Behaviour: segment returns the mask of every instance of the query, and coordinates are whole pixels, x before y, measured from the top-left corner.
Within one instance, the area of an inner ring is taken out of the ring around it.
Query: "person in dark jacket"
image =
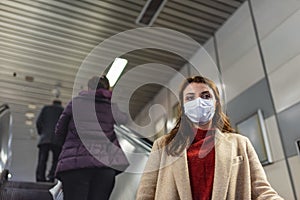
[[[54,100],[52,105],[47,105],[43,107],[37,119],[36,123],[37,131],[40,136],[38,146],[39,150],[38,159],[38,163],[36,171],[36,181],[41,182],[39,181],[46,182],[44,181],[54,182],[55,171],[59,155],[61,151],[62,146],[64,139],[63,137],[55,135],[55,130],[56,124],[63,110],[62,103],[60,100]],[[47,177],[48,181],[45,176],[47,165],[48,158],[50,150],[52,153],[52,165]]]
[[[66,135],[66,137],[58,163],[56,173],[58,179],[62,182],[64,197],[65,200],[83,200],[81,199],[94,200],[98,199],[104,200],[109,199],[115,183],[115,176],[125,170],[129,164],[127,159],[121,148],[113,128],[115,123],[124,124],[127,122],[127,115],[121,112],[115,104],[111,103],[112,92],[109,89],[109,80],[104,76],[91,78],[88,83],[88,91],[81,91],[77,97],[73,98],[71,102],[67,105],[58,122],[56,128],[56,135]]]

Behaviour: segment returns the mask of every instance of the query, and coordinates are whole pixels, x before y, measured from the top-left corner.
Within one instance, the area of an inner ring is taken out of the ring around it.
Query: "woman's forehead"
[[[198,83],[192,82],[194,83],[191,83],[188,85],[187,86],[184,90],[183,92],[184,94],[191,93],[200,93],[204,91],[208,91],[212,92],[211,88],[209,88],[209,86],[203,83]]]

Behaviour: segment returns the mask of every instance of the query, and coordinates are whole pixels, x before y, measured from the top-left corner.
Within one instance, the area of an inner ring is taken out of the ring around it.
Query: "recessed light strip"
[[[113,87],[119,78],[126,65],[128,62],[128,60],[120,58],[116,58],[114,61],[114,62],[110,68],[106,76],[108,79],[110,83],[110,86]]]

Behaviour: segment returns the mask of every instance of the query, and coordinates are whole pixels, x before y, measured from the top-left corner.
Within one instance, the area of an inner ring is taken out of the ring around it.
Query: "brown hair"
[[[102,75],[104,76],[97,77],[99,76],[95,76],[91,78],[88,82],[88,88],[92,90],[96,90],[101,88],[106,89],[108,90],[110,86],[109,81],[106,76]]]
[[[188,118],[183,113],[183,92],[187,86],[191,83],[201,83],[205,84],[211,88],[214,94],[216,101],[216,107],[214,116],[212,120],[212,127],[217,128],[223,132],[227,133],[230,132],[237,132],[231,127],[230,123],[229,118],[222,110],[220,95],[219,91],[215,83],[209,79],[205,77],[200,76],[191,77],[186,79],[183,83],[181,88],[179,92],[179,115],[175,126],[166,137],[166,143],[165,141],[167,153],[171,155],[178,155],[193,141],[194,135],[192,128],[192,124]]]

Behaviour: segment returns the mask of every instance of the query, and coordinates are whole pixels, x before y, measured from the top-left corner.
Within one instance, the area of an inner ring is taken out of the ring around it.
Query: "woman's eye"
[[[211,97],[210,93],[205,93],[201,95],[201,98],[206,99],[210,99]]]
[[[194,99],[194,97],[192,96],[188,96],[184,99],[187,101],[190,101]]]

